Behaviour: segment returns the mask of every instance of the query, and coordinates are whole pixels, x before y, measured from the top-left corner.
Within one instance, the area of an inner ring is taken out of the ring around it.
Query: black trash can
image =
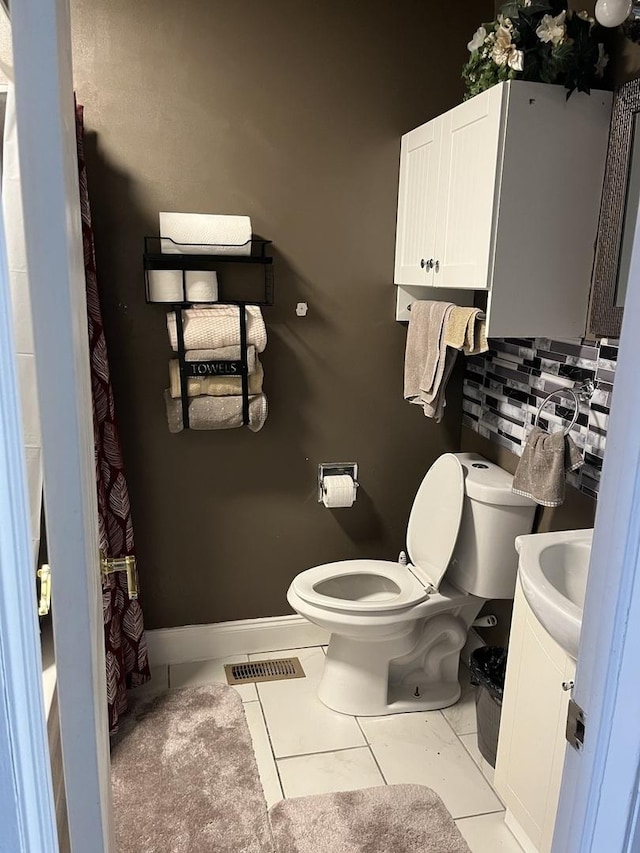
[[[495,767],[506,668],[507,650],[501,647],[486,646],[478,649],[472,653],[470,660],[471,682],[476,688],[477,740],[479,751],[492,767]]]

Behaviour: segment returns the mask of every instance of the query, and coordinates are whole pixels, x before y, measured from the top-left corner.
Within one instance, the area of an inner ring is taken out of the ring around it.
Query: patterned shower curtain
[[[134,555],[134,540],[129,498],[115,416],[113,395],[97,284],[94,245],[84,152],[83,106],[76,106],[76,123],[88,320],[93,410],[100,549],[108,557],[115,558]],[[118,571],[103,578],[102,586],[105,639],[107,692],[110,732],[116,732],[119,717],[127,708],[127,688],[141,685],[150,679],[142,610],[137,599],[129,599],[126,571]]]

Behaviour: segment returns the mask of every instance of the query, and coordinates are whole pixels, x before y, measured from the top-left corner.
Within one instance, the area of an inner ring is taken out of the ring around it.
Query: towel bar
[[[564,435],[567,436],[576,424],[580,413],[580,400],[586,401],[591,399],[595,390],[595,384],[590,379],[579,387],[577,391],[573,388],[566,388],[555,390],[546,396],[538,407],[533,423],[534,427],[538,425],[538,421],[541,413],[546,404],[555,396],[565,393],[573,397],[575,407],[575,411],[571,423],[564,431]]]
[[[481,320],[485,320],[486,316],[485,312],[481,311],[477,314],[477,319]],[[413,303],[410,303],[406,306],[406,310],[410,312],[412,308]],[[418,301],[420,300],[415,300]]]

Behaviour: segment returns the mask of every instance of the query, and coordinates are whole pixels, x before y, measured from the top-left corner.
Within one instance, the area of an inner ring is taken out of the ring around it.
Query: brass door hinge
[[[583,709],[571,698],[568,707],[568,714],[566,730],[566,739],[571,746],[579,752],[584,745],[585,729],[585,715]]]
[[[38,606],[38,616],[44,616],[49,615],[51,603],[51,570],[49,564],[44,564],[37,571],[37,576],[40,580],[40,594]]]
[[[107,557],[101,550],[100,554],[101,574],[104,577],[119,572],[126,572],[127,576],[127,590],[130,599],[137,599],[138,595],[136,568],[136,558],[133,556],[128,556],[116,558]]]

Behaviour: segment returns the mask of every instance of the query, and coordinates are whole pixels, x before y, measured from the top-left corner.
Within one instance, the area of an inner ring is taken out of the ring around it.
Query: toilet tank
[[[509,599],[514,597],[518,562],[514,538],[532,531],[536,505],[532,500],[512,493],[512,476],[505,470],[474,453],[456,453],[464,469],[465,493],[462,518],[454,552],[446,574],[446,581],[465,592],[486,599]]]

